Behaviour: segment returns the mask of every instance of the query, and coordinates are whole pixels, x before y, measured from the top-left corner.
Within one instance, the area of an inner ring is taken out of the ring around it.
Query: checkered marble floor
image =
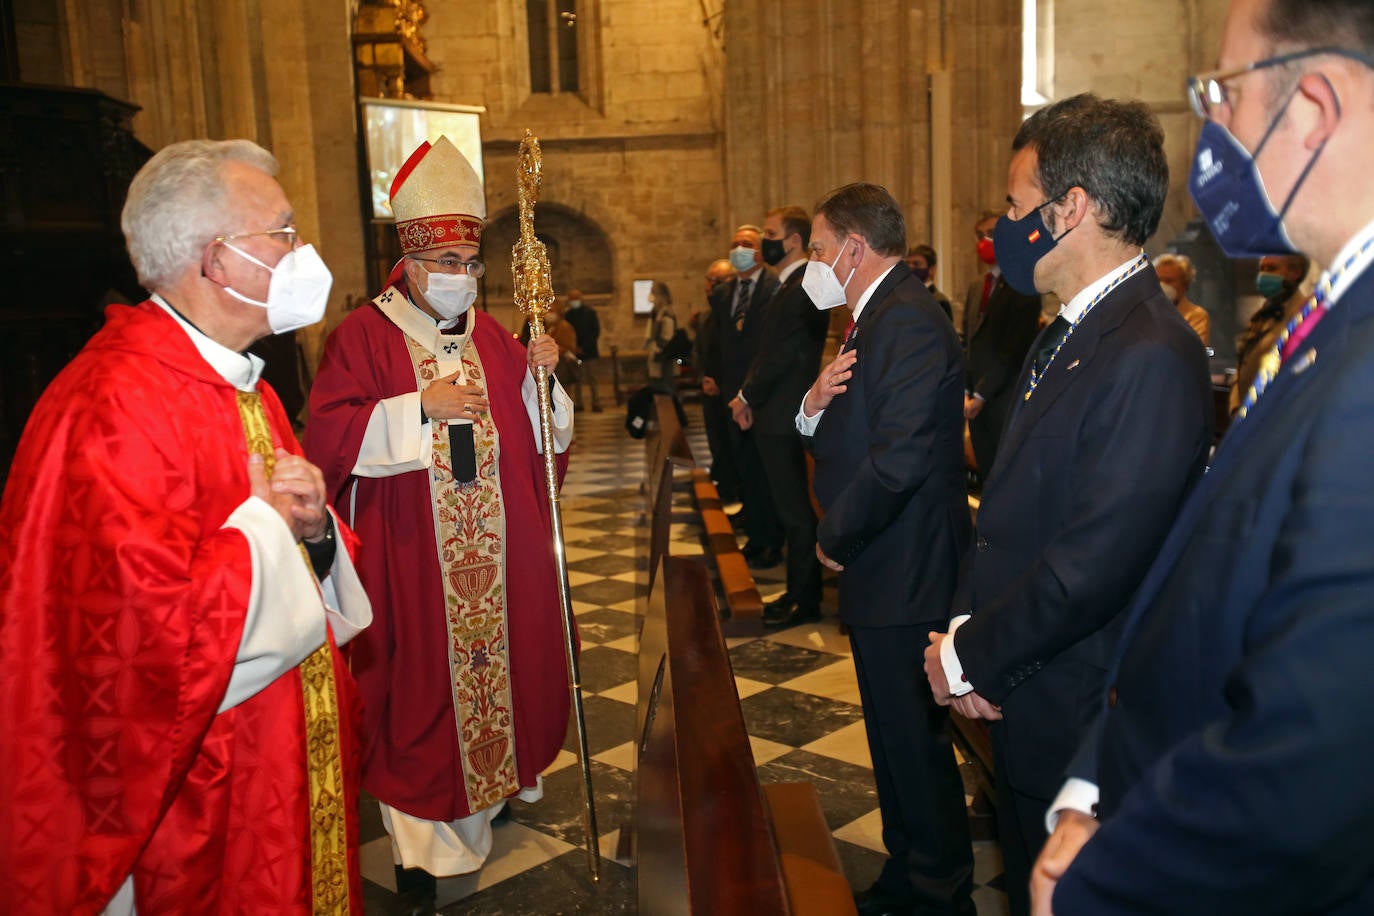
[[[633,868],[613,860],[620,830],[633,817],[633,726],[636,698],[636,604],[644,579],[643,443],[625,434],[623,409],[609,407],[604,414],[580,413],[574,453],[561,495],[570,583],[583,646],[581,666],[589,748],[601,839],[602,881],[592,884],[582,843],[582,783],[574,732],[544,776],[545,798],[534,805],[513,801],[511,822],[495,827],[493,853],[480,873],[439,880],[438,903],[443,914],[579,914],[634,913],[636,896]],[[862,890],[874,881],[885,857],[858,692],[848,642],[836,629],[834,582],[827,582],[822,622],[795,626],[760,638],[729,640],[730,654],[756,764],[763,782],[810,781],[816,784],[851,886]],[[399,913],[389,845],[373,800],[363,801],[362,864],[368,914]],[[999,916],[1008,912],[996,843],[978,840],[975,845],[974,899],[982,916]],[[701,555],[701,530],[694,522],[690,495],[683,480],[675,493],[670,550],[676,556]],[[765,601],[784,591],[782,566],[754,572]],[[708,455],[698,412],[689,405],[688,433],[696,456]]]

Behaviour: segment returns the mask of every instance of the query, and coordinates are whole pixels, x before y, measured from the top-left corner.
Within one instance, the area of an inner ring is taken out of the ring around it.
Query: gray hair
[[[1157,267],[1168,264],[1175,266],[1181,271],[1186,285],[1190,287],[1196,277],[1196,269],[1189,258],[1185,255],[1169,252],[1161,254],[1154,259],[1153,265]]]
[[[157,153],[134,175],[121,216],[121,228],[140,283],[152,291],[173,283],[185,270],[198,262],[203,248],[218,236],[234,232],[235,207],[224,181],[224,166],[236,160],[275,176],[280,168],[274,155],[247,139],[221,141],[193,140],[171,144]]]

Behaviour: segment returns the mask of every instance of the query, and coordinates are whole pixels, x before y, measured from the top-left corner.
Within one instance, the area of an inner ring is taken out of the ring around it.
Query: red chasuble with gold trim
[[[466,484],[453,481],[446,423],[431,421],[433,466],[376,478],[353,475],[369,422],[378,401],[418,391],[439,375],[433,354],[404,333],[374,302],[355,310],[329,338],[312,391],[306,455],[323,469],[331,494],[362,539],[360,575],[373,604],[374,623],[353,642],[352,666],[364,703],[364,787],[385,803],[422,820],[451,821],[484,809],[530,785],[555,757],[566,734],[570,704],[549,513],[544,488],[543,466],[520,390],[527,368],[525,351],[495,319],[473,308],[466,316],[476,323],[461,356],[468,383],[484,385],[491,410],[473,426],[478,478]],[[405,309],[403,290],[390,291]]]
[[[158,305],[110,306],[105,327],[47,389],[31,420],[9,474],[0,521],[0,913],[98,913],[132,873],[139,913],[360,913],[362,900],[357,858],[358,708],[351,678],[333,639],[314,658],[310,685],[296,668],[236,707],[217,714],[238,650],[252,584],[249,545],[240,532],[221,525],[249,495],[247,434],[236,391],[203,360],[183,330]],[[295,453],[300,451],[276,395],[262,383],[258,434]],[[327,744],[332,759],[311,760],[312,752]],[[351,552],[357,541],[341,528],[340,540]]]

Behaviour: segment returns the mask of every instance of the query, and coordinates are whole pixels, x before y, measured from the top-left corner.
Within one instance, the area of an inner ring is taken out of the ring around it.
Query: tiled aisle
[[[562,496],[570,582],[583,643],[582,668],[588,734],[603,855],[613,855],[620,826],[631,818],[635,659],[636,549],[642,512],[643,444],[625,434],[623,409],[579,414],[577,442]],[[755,639],[730,640],[731,658],[760,776],[764,782],[808,780],[816,784],[851,885],[861,889],[872,882],[882,862],[879,817],[848,642],[836,632],[834,586],[827,584],[824,620]],[[439,881],[440,912],[447,914],[595,914],[636,912],[633,870],[603,857],[601,884],[591,885],[582,840],[581,777],[572,736],[545,775],[545,799],[533,805],[514,802],[512,821],[495,829],[495,849],[480,873]],[[372,801],[363,805],[363,870],[368,913],[398,913],[389,845]],[[1000,857],[993,842],[975,843],[975,900],[982,916],[1005,914],[1007,901],[1000,889]],[[674,555],[700,555],[699,528],[690,523],[691,498],[685,490],[676,494],[671,550]],[[765,599],[781,593],[783,568],[755,572]],[[689,432],[696,455],[707,454],[697,412],[690,409]]]

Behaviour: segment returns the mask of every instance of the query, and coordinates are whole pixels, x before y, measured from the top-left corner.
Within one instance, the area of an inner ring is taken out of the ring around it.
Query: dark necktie
[[[747,310],[753,282],[751,279],[740,280],[738,292],[732,313],[732,318],[741,319]]]
[[[985,276],[984,284],[980,304],[980,315],[986,313],[991,293],[995,284],[994,274],[989,270]]]
[[[1034,365],[1034,373],[1037,378],[1043,375],[1049,363],[1057,348],[1067,334],[1071,324],[1061,315],[1057,317],[1046,329],[1039,342]]]

